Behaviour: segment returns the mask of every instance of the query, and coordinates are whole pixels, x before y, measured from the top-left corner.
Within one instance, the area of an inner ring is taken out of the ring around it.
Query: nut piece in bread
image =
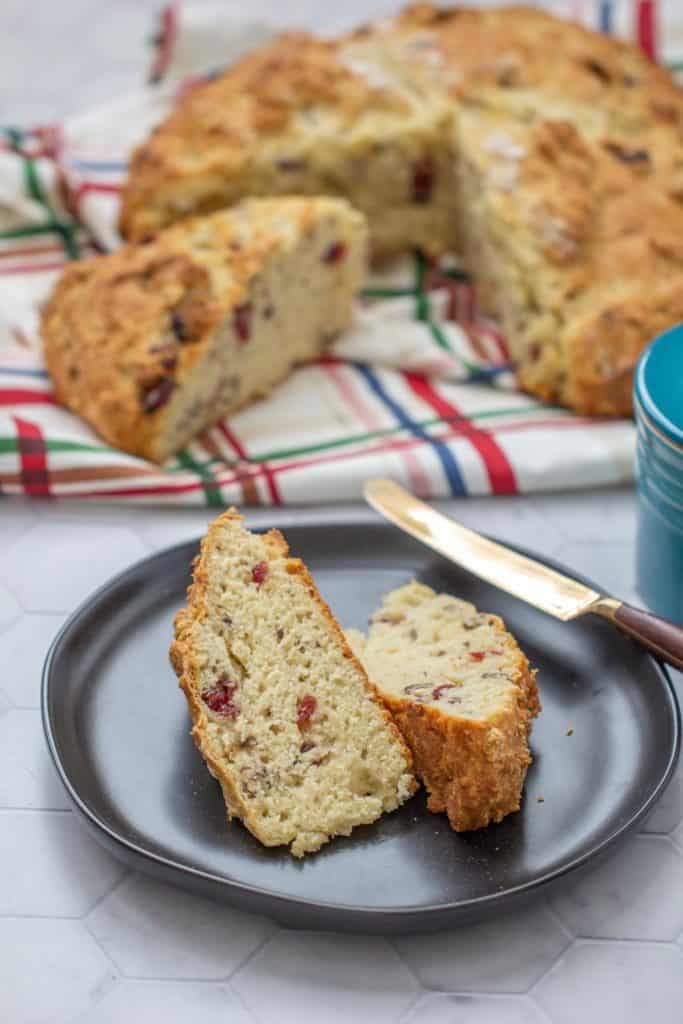
[[[295,857],[317,850],[333,836],[348,835],[356,825],[368,824],[402,804],[416,789],[410,753],[301,560],[290,557],[287,543],[277,530],[259,536],[248,531],[234,508],[219,516],[210,526],[197,558],[187,606],[177,614],[171,659],[186,696],[193,722],[192,734],[204,760],[221,785],[229,817],[239,817],[256,838],[266,846],[289,845]]]
[[[367,638],[355,630],[346,631],[348,637],[413,753],[416,771],[429,792],[428,808],[434,812],[446,812],[453,829],[458,832],[482,828],[518,810],[527,769],[532,760],[527,742],[532,720],[540,710],[537,686],[524,654],[498,617],[478,612],[474,606],[414,581],[386,595],[380,608],[373,616]]]
[[[229,210],[183,222],[148,243],[123,247],[114,253],[69,265],[43,311],[42,326],[46,360],[59,401],[81,416],[108,442],[133,454],[161,463],[204,429],[252,399],[267,394],[299,363],[317,356],[350,320],[354,295],[363,280],[366,264],[367,233],[365,219],[343,200],[324,198],[283,198],[246,201]]]

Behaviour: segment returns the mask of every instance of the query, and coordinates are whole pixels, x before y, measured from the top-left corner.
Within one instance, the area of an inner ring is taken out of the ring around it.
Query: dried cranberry
[[[347,247],[346,243],[338,241],[330,245],[323,254],[323,262],[327,264],[335,264],[341,261],[345,256],[347,251]]]
[[[241,343],[246,343],[251,338],[251,321],[252,307],[250,302],[245,302],[235,307],[233,313],[233,326],[238,338]]]
[[[300,729],[304,727],[314,713],[317,707],[317,700],[311,695],[305,695],[300,702],[298,706],[297,717],[297,724]]]
[[[179,312],[174,311],[171,316],[171,328],[174,334],[179,341],[184,342],[188,340],[189,334],[188,328],[185,320]]]
[[[233,698],[238,686],[225,677],[220,680],[212,687],[207,689],[202,692],[202,698],[204,702],[214,713],[227,717],[236,717],[239,712],[239,708],[234,704]]]
[[[435,687],[432,693],[432,698],[435,700],[439,700],[443,693],[447,690],[454,688],[453,684],[442,684],[436,687]]]
[[[429,202],[433,190],[435,175],[435,170],[433,161],[431,157],[427,156],[416,163],[413,168],[412,187],[412,197],[414,202],[420,204],[425,204]]]
[[[268,563],[265,561],[261,561],[252,567],[252,579],[255,584],[260,587],[264,582],[268,574]]]
[[[161,378],[150,385],[143,387],[140,400],[143,411],[147,413],[154,412],[166,404],[169,400],[176,386],[174,381],[169,378]]]
[[[477,651],[475,652],[470,652],[470,657],[472,661],[481,662],[486,657],[485,652]]]

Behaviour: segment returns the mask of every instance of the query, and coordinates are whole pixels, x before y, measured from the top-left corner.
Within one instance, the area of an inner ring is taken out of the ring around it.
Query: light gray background
[[[683,774],[679,774],[640,835],[628,841],[616,855],[553,900],[541,899],[524,915],[433,937],[372,939],[288,932],[267,922],[159,886],[123,870],[85,834],[69,809],[46,756],[38,709],[40,667],[48,643],[68,612],[110,575],[155,549],[201,532],[209,518],[207,512],[42,504],[0,501],[0,1019],[8,1024],[108,1024],[200,1021],[204,1024],[313,1024],[343,1022],[434,1024],[643,1024],[680,1024],[683,1002]],[[50,120],[139,85],[148,57],[144,44],[158,2],[125,0],[113,2],[0,0],[0,121]],[[515,499],[464,500],[451,506],[464,522],[558,557],[620,594],[633,597],[634,498],[630,490]],[[325,26],[392,8],[389,3],[254,0],[224,7],[274,15],[281,22]]]

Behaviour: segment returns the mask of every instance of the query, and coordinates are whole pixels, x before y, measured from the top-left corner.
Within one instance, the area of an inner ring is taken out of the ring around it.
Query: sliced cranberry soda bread
[[[42,328],[46,360],[59,400],[83,418],[108,442],[160,463],[217,420],[256,397],[265,395],[298,363],[317,356],[350,320],[353,299],[365,272],[367,240],[366,220],[345,201],[325,198],[278,198],[246,201],[229,210],[183,222],[144,244],[126,246],[114,253],[69,265],[43,312]]]
[[[373,615],[367,639],[357,630],[348,630],[348,637],[413,753],[416,772],[428,789],[430,811],[446,812],[454,831],[479,829],[518,809],[530,757],[527,737],[540,705],[535,678],[522,651],[497,616],[479,612],[472,604],[435,591],[415,581],[386,595],[381,608]]]
[[[356,825],[369,823],[403,803],[416,789],[410,753],[301,560],[289,557],[288,544],[277,530],[261,535],[248,532],[236,510],[228,510],[210,526],[195,564],[187,606],[177,614],[171,658],[193,718],[193,737],[208,766],[221,785],[229,817],[238,817],[265,846],[290,845],[295,857],[315,851],[335,835],[348,835]]]

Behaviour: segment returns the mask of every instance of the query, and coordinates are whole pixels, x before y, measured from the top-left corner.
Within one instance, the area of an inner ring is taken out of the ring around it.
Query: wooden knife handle
[[[683,670],[683,628],[665,619],[622,602],[613,611],[610,617],[621,630],[631,636],[658,658],[680,670]]]

